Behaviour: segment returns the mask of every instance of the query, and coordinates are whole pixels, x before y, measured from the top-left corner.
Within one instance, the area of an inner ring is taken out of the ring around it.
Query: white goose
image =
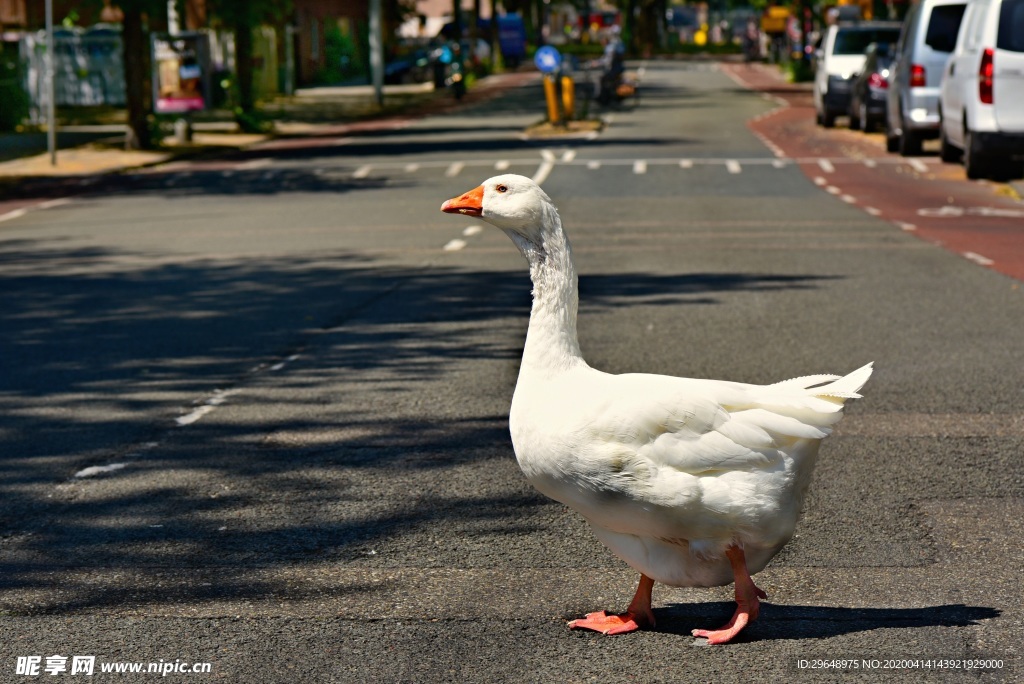
[[[518,175],[501,175],[442,205],[441,211],[477,217],[505,231],[526,258],[535,290],[521,367],[511,407],[510,429],[517,460],[529,481],[542,493],[575,509],[590,523],[597,537],[616,555],[641,573],[638,589],[626,613],[612,616],[600,610],[568,624],[613,635],[655,625],[650,598],[655,581],[674,586],[719,586],[734,582],[737,608],[732,619],[720,630],[692,630],[712,643],[727,643],[757,616],[763,593],[749,577],[763,568],[793,534],[821,441],[841,418],[844,401],[856,397],[872,372],[871,363],[845,376],[813,375],[766,386],[645,374],[612,375],[588,367],[577,343],[577,280],[570,245],[553,202],[533,180]]]

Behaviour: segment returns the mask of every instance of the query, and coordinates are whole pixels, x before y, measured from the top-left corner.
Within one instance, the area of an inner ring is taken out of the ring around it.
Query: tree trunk
[[[239,98],[239,104],[242,114],[249,115],[255,111],[255,102],[253,88],[253,28],[251,19],[248,12],[240,12],[235,28],[235,41],[237,78]]]
[[[123,59],[125,72],[128,128],[125,146],[129,149],[150,149],[152,145],[149,126],[147,87],[148,80],[149,48],[144,30],[142,10],[130,6],[124,10],[123,31]]]

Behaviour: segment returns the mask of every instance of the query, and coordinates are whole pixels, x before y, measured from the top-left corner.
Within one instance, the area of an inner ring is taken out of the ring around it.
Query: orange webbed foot
[[[759,599],[766,599],[768,595],[754,585],[755,594],[748,600],[747,605],[738,604],[733,616],[729,622],[719,630],[711,630],[695,629],[691,632],[694,637],[707,638],[709,644],[724,644],[730,641],[746,627],[749,622],[756,619],[759,612]]]
[[[626,613],[615,615],[610,615],[604,611],[600,611],[587,614],[585,618],[568,622],[569,629],[587,629],[609,635],[622,634],[656,626],[651,606],[651,595],[654,582],[648,576],[642,575],[635,595]]]
[[[622,634],[636,631],[642,628],[654,626],[653,616],[649,617],[629,612],[617,615],[609,614],[604,611],[600,611],[587,614],[585,618],[573,620],[568,623],[569,629],[585,629],[599,632],[608,635]]]
[[[766,593],[755,585],[748,574],[742,549],[733,546],[726,553],[733,567],[735,575],[735,590],[737,607],[730,621],[720,629],[716,630],[695,629],[691,632],[693,636],[708,639],[708,644],[722,644],[730,641],[746,627],[749,622],[757,619],[759,612],[760,599],[767,599]]]

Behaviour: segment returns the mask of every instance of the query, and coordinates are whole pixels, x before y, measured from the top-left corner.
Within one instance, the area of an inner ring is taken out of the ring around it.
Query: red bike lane
[[[741,86],[761,92],[778,104],[777,108],[748,122],[749,127],[778,157],[794,160],[808,177],[825,192],[893,223],[896,227],[1017,280],[1024,280],[1024,205],[1008,186],[1000,183],[967,181],[962,166],[942,163],[934,153],[908,159],[885,151],[883,134],[867,134],[842,128],[824,129],[816,125],[809,86],[785,83],[775,68],[759,64],[725,64],[722,69]]]

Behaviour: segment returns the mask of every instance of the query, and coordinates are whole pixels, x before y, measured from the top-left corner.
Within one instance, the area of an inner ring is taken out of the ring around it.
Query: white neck
[[[557,213],[552,206],[545,214],[544,228],[541,232],[540,246],[512,231],[506,231],[528,261],[533,288],[533,302],[521,370],[546,374],[561,372],[584,363],[577,339],[578,284],[569,241],[563,230]]]

